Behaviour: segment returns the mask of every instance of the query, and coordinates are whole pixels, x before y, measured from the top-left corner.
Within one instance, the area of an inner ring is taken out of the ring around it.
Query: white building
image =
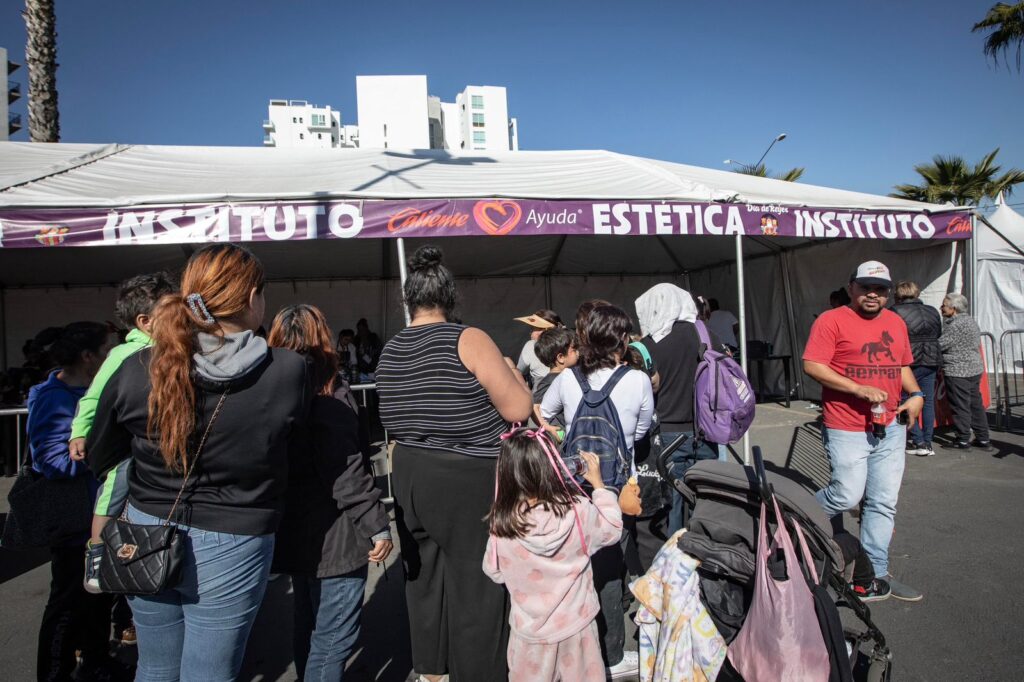
[[[506,88],[493,86],[467,86],[451,104],[429,94],[426,75],[407,76],[356,76],[358,125],[342,125],[338,111],[318,108],[300,100],[270,100],[268,119],[264,122],[265,146],[298,146],[424,149],[444,149],[460,151],[518,151],[517,119],[509,117]]]
[[[23,127],[21,116],[10,112],[10,105],[21,97],[21,84],[9,78],[9,74],[20,67],[20,64],[8,61],[8,54],[5,48],[0,47],[0,64],[4,78],[3,81],[5,92],[0,98],[0,141],[6,141],[13,134]]]
[[[304,100],[292,100],[274,99],[269,102],[267,119],[263,122],[264,135],[263,146],[280,147],[302,147],[329,148],[343,146],[357,146],[346,133],[341,124],[340,112],[327,107],[319,107]]]
[[[469,86],[456,96],[456,102],[460,118],[458,148],[466,150],[501,151],[518,150],[518,137],[515,119],[508,116],[507,96],[506,88],[491,86]],[[452,143],[456,138],[448,139],[448,148],[456,148]]]
[[[356,76],[356,89],[360,148],[395,148],[426,149],[430,148],[427,81],[426,76]]]

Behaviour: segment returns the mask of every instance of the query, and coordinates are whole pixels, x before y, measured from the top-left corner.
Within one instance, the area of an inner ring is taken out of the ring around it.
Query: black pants
[[[41,681],[69,681],[76,665],[75,650],[80,648],[84,660],[109,655],[112,599],[111,595],[94,595],[86,592],[83,586],[84,568],[84,549],[77,547],[51,548],[51,583],[49,596],[40,626],[37,653],[37,679]]]
[[[480,682],[507,679],[508,614],[509,602],[505,587],[492,582],[483,572],[482,563],[489,532],[483,519],[493,502],[496,460],[396,445],[393,456],[396,517],[403,563],[406,570],[406,591],[414,671],[423,674],[449,674],[451,682]]]
[[[668,524],[670,507],[664,507],[652,516],[641,518],[623,515],[624,526],[628,538],[625,553],[626,566],[631,575],[643,575],[650,567],[657,553],[668,539]]]
[[[623,596],[625,567],[624,550],[626,535],[625,530],[619,543],[602,548],[592,555],[591,560],[594,582],[600,605],[600,611],[596,619],[603,657],[607,666],[617,665],[623,658],[625,634],[624,615],[622,600]]]
[[[980,390],[981,374],[971,377],[945,377],[946,392],[953,414],[954,425],[960,441],[969,443],[972,429],[976,438],[981,441],[989,441],[989,431],[987,417]]]

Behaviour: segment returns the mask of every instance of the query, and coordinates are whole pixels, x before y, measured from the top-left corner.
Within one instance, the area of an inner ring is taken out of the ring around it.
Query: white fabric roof
[[[373,199],[491,197],[554,199],[618,199],[700,201],[729,201],[844,208],[946,211],[950,208],[881,196],[749,176],[602,151],[525,151],[494,153],[454,153],[438,150],[287,149],[277,148],[59,144],[0,142],[0,208],[20,206],[75,207],[240,200],[352,198]]]
[[[1024,257],[1010,246],[1007,242],[982,223],[979,223],[976,239],[977,259],[982,260],[1005,259],[1024,261]],[[1001,201],[994,212],[986,218],[1000,234],[1014,244],[1020,249],[1024,250],[1024,217]]]

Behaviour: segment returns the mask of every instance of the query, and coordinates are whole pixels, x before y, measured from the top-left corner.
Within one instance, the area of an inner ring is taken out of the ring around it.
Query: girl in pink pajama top
[[[593,583],[590,556],[603,547],[616,543],[622,534],[622,518],[616,494],[603,488],[597,456],[583,452],[586,471],[583,476],[594,488],[593,499],[588,499],[572,478],[544,432],[519,428],[504,436],[498,460],[495,501],[488,516],[490,536],[483,562],[483,571],[498,584],[505,584],[511,596],[509,655],[509,682],[552,680],[605,680],[605,675],[595,619],[600,609]]]

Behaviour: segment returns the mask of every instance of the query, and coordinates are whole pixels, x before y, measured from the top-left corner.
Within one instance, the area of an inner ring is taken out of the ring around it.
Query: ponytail
[[[151,388],[148,401],[147,435],[158,441],[160,452],[169,470],[184,471],[188,468],[188,445],[196,427],[196,393],[192,379],[193,355],[197,349],[197,332],[222,333],[218,319],[230,319],[246,310],[252,290],[262,291],[264,276],[262,265],[249,250],[233,244],[217,244],[199,250],[191,257],[182,277],[180,293],[166,295],[158,303],[153,314],[153,352],[149,369]]]

